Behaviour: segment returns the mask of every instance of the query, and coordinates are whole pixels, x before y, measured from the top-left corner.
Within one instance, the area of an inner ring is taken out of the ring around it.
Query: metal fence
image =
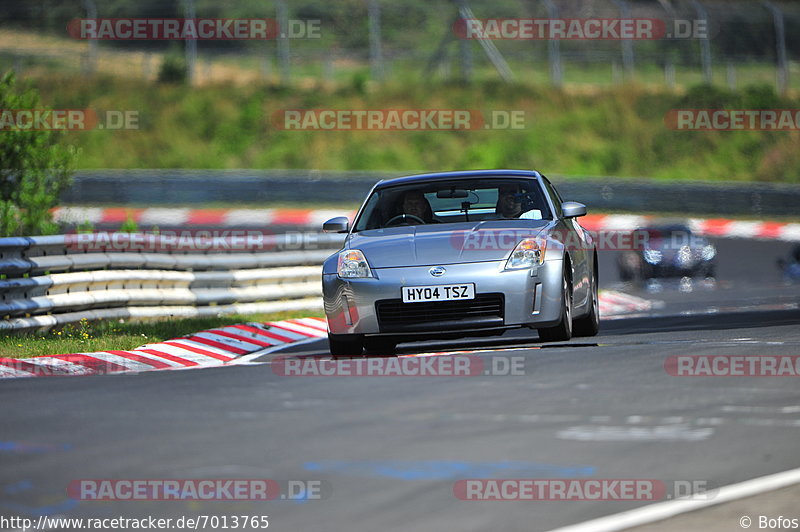
[[[293,38],[283,32],[267,42],[186,40],[182,42],[149,41],[74,41],[70,47],[60,46],[25,48],[21,39],[4,43],[0,63],[23,72],[45,68],[114,73],[156,80],[165,56],[176,53],[184,57],[189,80],[195,83],[268,81],[289,83],[307,80],[340,81],[359,85],[369,80],[384,81],[447,79],[498,79],[555,84],[609,84],[632,80],[653,84],[684,85],[706,82],[736,86],[752,83],[770,83],[781,91],[800,87],[800,3],[785,1],[665,0],[410,0],[401,3],[382,0],[302,1],[298,2],[238,0],[222,4],[208,0],[176,0],[168,2],[114,0],[46,1],[17,4],[5,14],[5,29],[30,28],[66,38],[65,26],[72,18],[173,16],[182,17],[267,17],[278,21],[282,29],[294,21],[319,21],[318,36]],[[460,21],[476,18],[530,19],[645,18],[661,21],[668,31],[663,38],[650,40],[510,39],[462,39],[456,30]]]
[[[213,247],[201,239],[178,242],[161,240],[158,235],[132,234],[114,234],[112,239],[102,234],[0,238],[0,331],[46,329],[82,320],[209,316],[317,308],[321,308],[320,263],[342,245],[344,235],[318,235],[312,246],[291,241],[283,235],[276,235],[249,246],[224,241]]]

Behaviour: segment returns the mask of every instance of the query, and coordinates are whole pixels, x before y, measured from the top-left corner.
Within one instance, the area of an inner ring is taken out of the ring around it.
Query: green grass
[[[509,167],[538,169],[553,175],[593,175],[666,179],[800,182],[800,152],[797,148],[797,132],[704,132],[672,131],[663,124],[666,111],[679,108],[800,108],[800,97],[780,98],[765,84],[734,91],[701,85],[683,92],[642,84],[594,86],[578,90],[557,90],[543,84],[451,83],[390,82],[381,86],[360,81],[351,84],[284,87],[272,85],[183,87],[153,84],[110,78],[47,77],[34,79],[46,103],[54,107],[139,110],[141,129],[122,131],[97,130],[70,134],[68,140],[83,149],[78,168],[314,168],[323,170],[416,171]],[[400,109],[405,108],[440,109],[513,110],[525,113],[525,128],[517,130],[434,131],[284,131],[270,125],[273,111],[300,108]]]
[[[321,311],[289,311],[278,313],[230,316],[209,318],[195,318],[146,322],[111,321],[97,322],[83,321],[77,324],[50,330],[47,334],[0,335],[0,357],[17,358],[26,358],[35,356],[111,350],[130,350],[145,344],[158,342],[177,338],[200,331],[233,324],[252,322],[262,322],[313,316],[325,316]]]

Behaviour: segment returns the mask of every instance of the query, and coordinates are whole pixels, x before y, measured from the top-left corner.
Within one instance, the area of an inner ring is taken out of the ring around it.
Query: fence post
[[[384,72],[383,67],[381,32],[380,7],[379,0],[369,0],[368,8],[369,28],[370,61],[373,80],[379,81],[383,81]]]
[[[557,87],[561,87],[563,83],[563,76],[560,58],[560,41],[557,39],[548,39],[548,57],[550,68],[551,83]],[[558,9],[552,0],[542,0],[548,12],[548,17],[552,20],[556,19],[560,16]]]
[[[704,81],[708,84],[713,83],[713,75],[711,59],[710,40],[707,32],[700,40],[701,52],[701,59],[704,76]],[[691,3],[696,12],[698,19],[705,20],[707,26],[708,16],[707,12],[701,3],[697,0],[691,0]]]
[[[781,95],[785,94],[788,88],[789,74],[786,50],[785,33],[785,29],[783,12],[776,5],[769,1],[764,0],[763,4],[771,12],[773,17],[776,36],[776,45],[777,67],[776,78],[778,91]]]
[[[89,49],[87,59],[85,66],[85,74],[93,74],[96,68],[97,49],[98,43],[96,39],[88,39],[88,45]],[[94,0],[82,0],[87,13],[87,18],[92,19],[97,19],[97,9]]]
[[[491,39],[485,38],[482,34],[478,39],[479,44],[481,45],[487,57],[493,65],[503,80],[507,82],[513,82],[515,77],[509,66]],[[476,19],[472,11],[467,4],[467,0],[454,0],[458,10],[460,18],[465,20],[472,20]]]
[[[276,0],[276,4],[278,23],[278,39],[277,46],[281,77],[281,82],[287,85],[290,81],[290,55],[288,33],[288,8],[285,0]]]
[[[193,85],[195,81],[195,69],[197,57],[197,38],[186,38],[185,41],[186,75],[189,85]],[[195,19],[195,11],[194,0],[184,0],[184,15],[186,19]]]
[[[630,39],[622,39],[622,56],[625,75],[629,79],[633,77],[634,71],[634,57],[633,44]],[[628,3],[624,0],[612,0],[619,10],[621,18],[626,19],[630,19],[630,9]]]
[[[331,83],[335,81],[334,68],[334,57],[332,54],[328,54],[323,58],[322,71],[323,79],[327,82]]]
[[[676,83],[676,75],[674,63],[670,60],[667,60],[664,65],[664,76],[666,85],[671,89],[675,87]]]
[[[732,91],[736,90],[737,83],[736,74],[736,70],[735,66],[732,61],[727,61],[726,74],[728,88]]]
[[[462,79],[467,82],[471,82],[473,71],[472,44],[470,40],[466,39],[459,39],[458,42],[459,54],[461,70],[460,70]]]

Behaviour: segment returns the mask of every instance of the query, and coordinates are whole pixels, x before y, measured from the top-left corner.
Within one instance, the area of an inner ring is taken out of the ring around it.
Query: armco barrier
[[[322,234],[301,242],[289,235],[270,235],[259,241],[256,246],[233,244],[226,238],[215,239],[210,247],[208,239],[168,240],[155,235],[114,235],[113,242],[106,234],[0,238],[0,330],[44,329],[85,319],[207,316],[223,314],[321,308],[320,263],[342,245],[344,234]]]
[[[359,204],[376,181],[405,174],[382,172],[325,172],[309,170],[176,170],[139,169],[135,170],[83,170],[77,173],[72,186],[62,195],[62,205],[94,204],[183,205],[224,202],[232,205],[238,203],[295,203],[307,201],[310,195],[319,202]],[[754,217],[796,216],[800,197],[800,185],[759,183],[721,183],[701,181],[702,176],[691,176],[692,180],[666,182],[643,179],[608,177],[564,177],[550,175],[564,198],[585,203],[594,211],[645,212],[677,213],[704,216],[733,216],[742,215]]]

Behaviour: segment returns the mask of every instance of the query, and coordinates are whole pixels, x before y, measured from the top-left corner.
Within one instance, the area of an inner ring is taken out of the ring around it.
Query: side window
[[[555,205],[556,212],[558,217],[562,217],[561,203],[563,203],[563,201],[558,193],[554,187],[549,181],[546,177],[542,176],[542,181],[549,195],[552,199]]]

